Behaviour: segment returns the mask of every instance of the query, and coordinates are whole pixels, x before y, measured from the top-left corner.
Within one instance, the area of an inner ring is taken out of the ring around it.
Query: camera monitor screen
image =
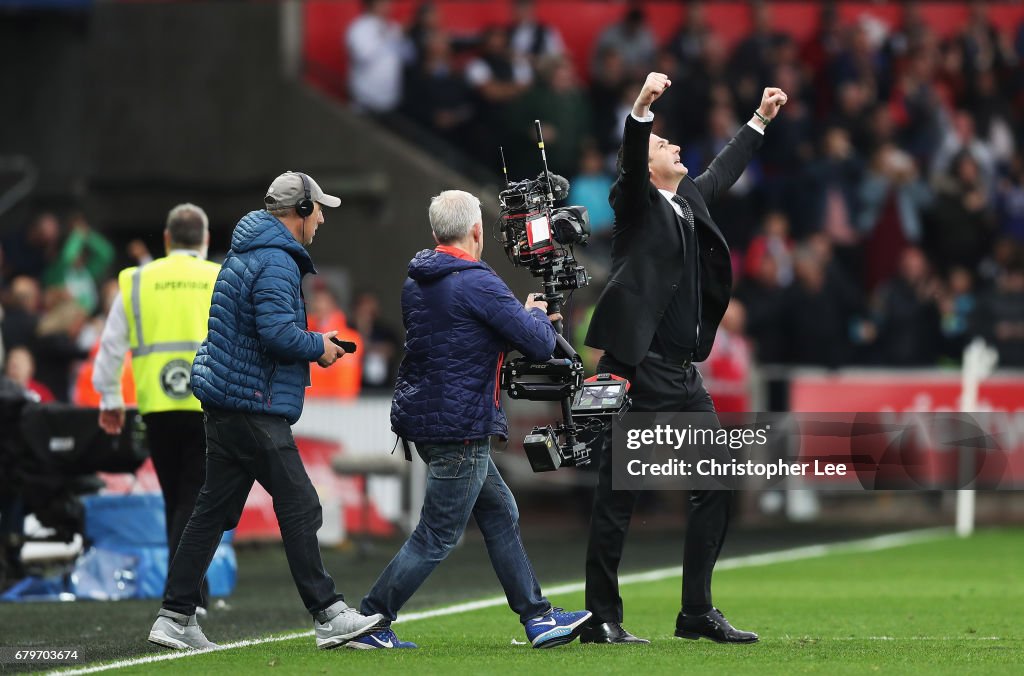
[[[604,410],[618,410],[622,405],[622,398],[625,392],[625,385],[622,381],[598,385],[589,383],[578,392],[573,409],[580,412]]]
[[[531,251],[538,251],[551,246],[551,233],[549,220],[545,214],[540,214],[527,220],[527,233],[528,241]]]

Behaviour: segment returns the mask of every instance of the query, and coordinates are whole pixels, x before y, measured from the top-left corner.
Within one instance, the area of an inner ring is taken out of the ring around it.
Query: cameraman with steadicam
[[[419,252],[411,262],[402,295],[403,320],[407,334],[404,357],[399,370],[391,413],[393,430],[404,440],[415,444],[417,453],[429,465],[426,492],[419,524],[362,601],[362,609],[394,621],[402,607],[458,542],[472,514],[483,534],[489,557],[513,611],[517,613],[534,648],[547,648],[572,642],[591,613],[585,611],[567,612],[554,608],[542,594],[521,541],[515,500],[490,457],[490,437],[507,438],[507,423],[501,404],[498,376],[505,353],[510,345],[535,361],[550,358],[556,341],[553,324],[561,315],[546,315],[547,303],[531,298],[523,308],[493,270],[480,260],[484,237],[479,199],[468,193],[450,189],[432,198],[428,214],[437,248]],[[400,641],[390,628],[347,643],[351,648],[416,648],[414,643]]]

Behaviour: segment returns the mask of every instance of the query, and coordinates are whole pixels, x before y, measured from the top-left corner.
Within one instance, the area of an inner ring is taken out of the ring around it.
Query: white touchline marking
[[[715,566],[716,571],[736,569],[818,558],[835,554],[868,552],[894,548],[941,538],[951,534],[950,528],[931,528],[896,533],[839,543],[806,546],[777,551],[722,559]],[[173,652],[128,659],[98,665],[50,672],[64,676],[94,673],[189,657],[214,651]],[[452,605],[430,610],[408,613],[396,620],[395,624],[458,614],[504,605],[508,602],[504,596],[500,596]],[[620,586],[662,580],[682,575],[680,566],[624,575],[619,578]],[[220,645],[219,651],[296,639],[314,636],[313,630],[238,641]],[[807,637],[807,640],[962,640],[973,637],[916,638],[866,637],[819,638]],[[574,582],[545,588],[545,595],[576,593],[585,590],[585,582]],[[1000,640],[1000,637],[975,637],[974,640]],[[803,637],[792,637],[783,640],[798,640]]]

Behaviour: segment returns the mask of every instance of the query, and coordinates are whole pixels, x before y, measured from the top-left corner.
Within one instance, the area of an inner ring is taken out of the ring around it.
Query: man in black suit
[[[585,344],[605,351],[597,369],[630,379],[634,411],[674,411],[714,413],[714,405],[694,364],[707,358],[729,300],[732,282],[730,254],[725,239],[706,207],[726,192],[739,177],[763,139],[764,129],[788,98],[777,88],[765,88],[759,108],[700,176],[693,180],[680,160],[680,147],[651,133],[654,117],[649,108],[672,84],[664,74],[650,73],[625,124],[619,172],[609,198],[615,214],[611,276],[595,308]],[[586,607],[594,614],[580,640],[598,643],[648,643],[622,629],[623,608],[618,586],[618,568],[637,492],[612,490],[611,430],[604,437],[589,538],[586,567]],[[723,643],[753,643],[758,635],[735,629],[711,603],[710,579],[729,524],[730,491],[693,491],[684,550],[682,608],[676,623],[676,636],[693,639],[703,637]]]

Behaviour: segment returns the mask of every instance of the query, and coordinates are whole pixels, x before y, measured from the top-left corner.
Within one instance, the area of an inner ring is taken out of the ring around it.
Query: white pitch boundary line
[[[932,528],[897,533],[832,544],[813,545],[725,559],[716,564],[716,571],[728,570],[819,558],[835,554],[868,552],[894,548],[941,538],[952,534],[949,528]],[[82,675],[190,657],[214,651],[195,651],[173,652],[123,660],[87,667],[50,672],[64,676]],[[404,614],[395,624],[458,614],[505,605],[508,600],[503,596],[446,606],[435,609]],[[662,580],[682,576],[681,566],[658,569],[619,576],[619,586]],[[275,636],[244,640],[223,644],[216,651],[220,651],[314,636],[313,630]],[[574,582],[545,588],[545,595],[558,595],[585,591],[585,582]],[[886,637],[867,637],[861,640],[905,640]],[[978,637],[987,640],[998,640],[998,637]]]

